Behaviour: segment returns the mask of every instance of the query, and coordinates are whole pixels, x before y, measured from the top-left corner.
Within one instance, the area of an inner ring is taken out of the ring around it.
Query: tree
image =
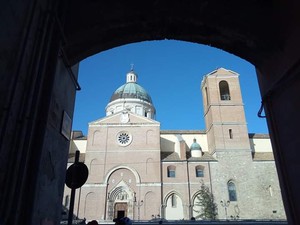
[[[199,206],[200,210],[193,210],[198,213],[200,214],[195,217],[198,218],[210,220],[216,220],[217,218],[217,205],[214,201],[214,197],[212,193],[210,191],[209,187],[205,185],[203,181],[201,182],[201,186],[199,192],[199,193],[197,196],[197,201],[195,202],[195,206]]]

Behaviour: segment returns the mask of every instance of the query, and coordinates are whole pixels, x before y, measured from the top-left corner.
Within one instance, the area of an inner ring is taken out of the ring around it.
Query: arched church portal
[[[107,199],[106,203],[107,205],[105,214],[108,220],[112,220],[115,218],[120,218],[126,216],[130,218],[134,218],[134,202],[136,199],[136,190],[133,188],[136,188],[136,184],[135,175],[129,169],[125,168],[121,168],[113,171],[110,175],[108,179],[108,183],[107,184],[109,188],[107,194]]]

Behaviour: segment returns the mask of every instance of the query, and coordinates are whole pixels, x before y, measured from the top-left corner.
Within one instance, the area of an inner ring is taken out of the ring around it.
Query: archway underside
[[[170,39],[187,41],[204,44],[219,48],[234,54],[249,61],[257,66],[273,54],[282,51],[287,36],[289,27],[285,26],[283,20],[287,20],[291,17],[284,3],[269,4],[268,2],[264,2],[253,4],[253,1],[241,2],[237,1],[234,5],[232,3],[215,1],[186,1],[182,2],[178,1],[145,1],[141,2],[137,1],[126,2],[122,1],[110,1],[105,3],[98,1],[87,1],[83,5],[81,1],[74,1],[70,7],[65,26],[66,43],[65,48],[70,64],[73,64],[89,56],[108,49],[122,45],[141,41]],[[274,14],[275,10],[281,13]]]
[[[298,11],[300,3],[296,1],[232,1],[228,2],[212,1],[174,1],[170,0],[162,1],[135,1],[125,2],[121,0],[116,0],[107,2],[93,1],[83,2],[76,0],[69,7],[64,26],[65,44],[63,48],[71,66],[89,56],[112,48],[131,43],[152,40],[179,40],[208,45],[224,50],[242,58],[253,64],[257,70],[259,83],[273,143],[276,160],[280,173],[282,189],[286,191],[284,195],[286,206],[291,209],[290,218],[291,222],[300,219],[292,212],[298,208],[298,203],[292,200],[296,194],[299,183],[293,178],[292,172],[298,163],[290,164],[291,158],[284,147],[287,139],[297,137],[296,132],[287,137],[285,130],[291,133],[287,127],[293,126],[293,131],[298,130],[295,121],[290,121],[286,112],[280,115],[281,106],[272,104],[279,101],[278,96],[274,93],[283,91],[282,86],[287,85],[286,81],[295,79],[300,63],[299,53],[300,45],[299,41],[300,35],[300,15]],[[277,116],[285,121],[287,126],[282,126],[273,119]],[[288,110],[292,111],[300,107],[293,104]],[[298,148],[296,144],[288,150],[292,152]],[[290,94],[289,89],[284,89],[286,95]],[[273,132],[279,134],[273,136]]]
[[[89,56],[121,45],[148,40],[174,39],[204,44],[219,48],[236,55],[252,63],[257,69],[259,83],[263,99],[286,208],[290,224],[300,224],[299,210],[300,206],[299,134],[300,120],[298,113],[300,109],[299,93],[300,81],[300,16],[299,12],[300,2],[295,0],[259,1],[226,1],[208,0],[196,1],[188,0],[184,1],[164,0],[124,1],[120,0],[102,1],[91,0],[83,1],[52,1],[46,0],[36,1],[28,0],[23,2],[11,1],[7,4],[3,4],[1,25],[3,29],[2,48],[3,56],[1,62],[3,77],[0,84],[2,94],[0,103],[1,113],[0,139],[1,163],[0,183],[1,188],[0,215],[3,223],[16,224],[24,223],[28,224],[49,223],[49,218],[57,222],[61,212],[58,207],[64,182],[64,173],[53,173],[65,169],[69,141],[61,132],[64,111],[72,120],[76,87],[77,63]],[[61,47],[68,62],[58,54]],[[70,69],[70,65],[74,65],[75,77]]]

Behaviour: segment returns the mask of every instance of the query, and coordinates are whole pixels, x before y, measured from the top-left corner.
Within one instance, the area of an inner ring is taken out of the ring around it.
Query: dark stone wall
[[[55,224],[60,217],[61,217],[63,192],[65,181],[65,172],[67,168],[67,164],[69,145],[69,140],[72,122],[76,90],[76,84],[72,78],[73,74],[77,80],[78,69],[78,65],[73,66],[72,69],[66,66],[61,56],[58,59],[55,75],[54,86],[50,101],[50,107],[48,113],[47,123],[43,143],[40,161],[38,170],[34,203],[32,224],[48,222],[52,222]]]
[[[58,222],[60,217],[61,204],[69,141],[61,133],[61,126],[64,110],[72,121],[76,86],[73,81],[77,79],[77,70],[75,65],[73,69],[75,77],[71,79],[69,66],[59,57],[59,50],[62,44],[62,33],[58,22],[63,23],[62,12],[64,8],[63,1],[11,1],[1,4],[1,48],[0,65],[1,73],[0,92],[0,191],[0,224],[42,224],[46,222]]]

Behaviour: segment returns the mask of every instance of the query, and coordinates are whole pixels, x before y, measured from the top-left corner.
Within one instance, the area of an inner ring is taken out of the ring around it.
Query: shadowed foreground
[[[176,224],[181,225],[179,224],[186,225],[236,225],[238,224],[241,225],[288,225],[288,221],[278,220],[274,221],[270,220],[225,220],[219,221],[221,220],[215,221],[205,221],[201,220],[193,221],[189,220],[183,221],[185,220],[177,221],[164,221],[162,222],[158,220],[154,221],[133,221],[132,225],[153,225],[162,224],[169,225]],[[83,224],[81,219],[73,222],[73,224]],[[114,222],[108,222],[106,223],[98,223],[101,224],[114,224]],[[62,221],[61,224],[67,224],[67,221]]]

